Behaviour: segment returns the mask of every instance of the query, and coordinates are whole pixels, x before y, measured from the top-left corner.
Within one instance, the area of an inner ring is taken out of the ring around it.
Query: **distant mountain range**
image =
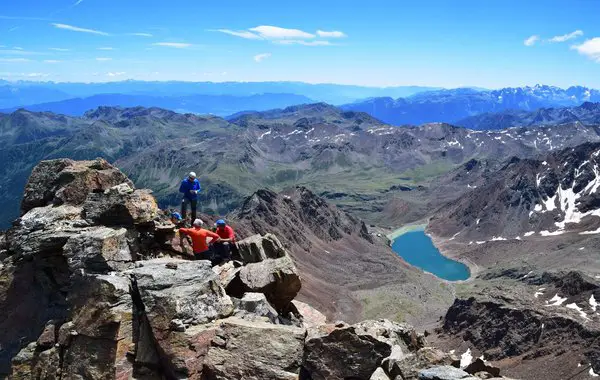
[[[261,112],[246,113],[227,120],[218,117],[176,113],[165,109],[136,107],[132,108],[100,107],[77,117],[21,110],[8,114],[0,114],[0,196],[0,221],[4,226],[17,215],[20,194],[31,169],[40,160],[61,157],[84,159],[103,157],[115,163],[132,177],[139,186],[152,188],[163,206],[176,205],[178,201],[177,184],[185,173],[193,170],[198,171],[204,186],[201,203],[203,211],[224,213],[238,206],[244,197],[265,186],[278,190],[291,186],[303,185],[368,221],[390,226],[421,219],[434,209],[468,191],[468,182],[456,187],[456,181],[444,183],[433,180],[471,159],[503,159],[510,156],[529,157],[552,150],[600,140],[599,130],[578,124],[549,127],[536,127],[494,132],[477,132],[441,123],[427,124],[419,127],[399,128],[387,125],[365,113],[344,110],[322,103]]]
[[[574,107],[552,108],[543,108],[533,111],[511,110],[495,113],[486,113],[474,116],[457,121],[456,124],[467,128],[477,130],[487,130],[504,129],[512,127],[550,125],[578,122],[589,125],[600,124],[600,103],[585,102],[580,106]]]
[[[102,106],[127,107],[157,107],[181,113],[211,114],[221,116],[225,116],[237,113],[241,110],[262,111],[277,108],[281,108],[298,104],[314,103],[314,101],[302,95],[286,94],[268,94],[243,96],[221,95],[160,96],[113,94],[102,94],[84,98],[76,98],[46,103],[20,106],[2,110],[0,112],[13,112],[20,108],[35,112],[50,112],[72,116],[82,116],[85,112]]]
[[[238,97],[245,97],[266,94],[292,94],[332,104],[341,104],[355,101],[359,99],[381,96],[406,97],[420,92],[440,89],[435,87],[407,86],[385,87],[386,88],[332,84],[312,84],[300,82],[187,82],[175,81],[159,82],[137,81],[132,80],[116,82],[98,83],[66,83],[21,81],[11,82],[0,80],[0,109],[17,108],[42,103],[47,103],[76,98],[87,98],[96,95],[112,94],[161,97],[182,97],[202,95],[226,95]],[[151,106],[160,106],[160,104],[151,104]],[[245,110],[238,109],[234,113]]]
[[[365,112],[389,124],[398,125],[410,124],[415,125],[431,122],[441,122],[456,123],[465,118],[484,113],[499,112],[510,110],[520,110],[531,111],[546,107],[567,107],[578,106],[585,102],[600,102],[600,91],[581,87],[571,87],[567,89],[542,85],[537,85],[533,87],[511,88],[481,91],[470,89],[462,89],[444,90],[420,93],[406,98],[375,98],[342,106],[343,109]]]

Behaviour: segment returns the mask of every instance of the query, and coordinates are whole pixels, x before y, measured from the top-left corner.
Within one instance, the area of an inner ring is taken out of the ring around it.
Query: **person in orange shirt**
[[[180,228],[179,231],[185,235],[190,236],[192,240],[192,244],[195,260],[210,260],[213,266],[218,264],[220,260],[215,255],[210,245],[220,241],[219,235],[203,228],[204,222],[197,218],[193,223],[193,228]],[[206,239],[210,237],[212,239],[209,244]]]

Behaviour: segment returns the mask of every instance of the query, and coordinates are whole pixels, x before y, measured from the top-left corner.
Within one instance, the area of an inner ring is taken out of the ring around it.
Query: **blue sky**
[[[539,83],[561,86],[580,85],[600,88],[600,1],[477,0],[417,1],[386,0],[354,1],[328,0],[293,2],[284,1],[208,0],[0,0],[0,78],[12,80],[42,80],[98,82],[131,79],[152,80],[223,81],[255,81],[288,80],[316,83],[337,83],[379,86],[404,85],[501,87],[531,85]]]

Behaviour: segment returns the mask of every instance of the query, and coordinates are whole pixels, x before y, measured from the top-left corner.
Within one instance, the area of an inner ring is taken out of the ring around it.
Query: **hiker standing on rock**
[[[204,222],[199,219],[195,219],[193,223],[193,228],[180,228],[179,231],[185,235],[190,236],[192,240],[192,244],[195,260],[210,260],[212,265],[214,266],[220,263],[221,259],[216,256],[211,246],[211,245],[220,241],[219,235],[213,232],[203,228]],[[207,242],[207,238],[212,238],[210,245]]]
[[[191,208],[191,220],[195,222],[197,215],[197,206],[198,194],[201,189],[200,183],[196,177],[196,172],[190,172],[187,178],[182,181],[179,190],[179,192],[183,194],[181,209],[181,215],[184,221],[186,219],[187,209],[188,203]]]

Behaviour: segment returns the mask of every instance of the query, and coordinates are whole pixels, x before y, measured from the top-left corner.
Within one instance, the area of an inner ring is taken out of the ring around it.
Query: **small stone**
[[[67,347],[70,343],[71,337],[77,335],[77,332],[73,329],[75,329],[73,322],[67,322],[62,325],[59,329],[58,340],[58,344],[63,347]]]
[[[170,262],[166,264],[165,265],[166,268],[176,270],[178,267],[177,263]]]
[[[56,328],[53,322],[49,322],[46,326],[42,333],[37,340],[37,346],[43,350],[53,347],[55,343],[55,334]]]
[[[180,332],[184,332],[186,328],[184,322],[179,319],[174,319],[172,320],[171,321],[169,327],[171,330]]]
[[[212,340],[211,342],[213,346],[225,348],[223,347],[226,347],[226,341],[223,337],[219,336],[215,336]]]

